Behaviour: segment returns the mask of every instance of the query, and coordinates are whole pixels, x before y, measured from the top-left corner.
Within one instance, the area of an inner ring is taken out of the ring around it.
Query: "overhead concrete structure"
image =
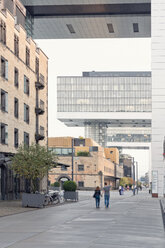
[[[22,0],[22,2],[25,6],[27,10],[27,22],[28,32],[29,30],[35,39],[59,39],[90,38],[126,38],[149,37],[151,36],[151,0],[66,0]]]

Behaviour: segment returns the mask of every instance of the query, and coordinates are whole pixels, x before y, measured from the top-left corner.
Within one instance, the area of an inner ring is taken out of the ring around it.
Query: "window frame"
[[[18,148],[19,144],[19,130],[16,128],[14,128],[14,147],[17,148]]]
[[[30,67],[30,50],[26,45],[26,51],[25,60],[26,66]]]
[[[14,98],[14,117],[18,119],[19,117],[19,99],[15,97]]]
[[[84,187],[84,181],[78,181],[78,187]],[[82,185],[81,184],[82,184]],[[83,186],[82,186],[83,185]]]
[[[28,76],[27,78],[25,74],[24,76],[24,93],[29,96],[30,92],[30,82]]]
[[[14,71],[14,86],[18,88],[19,88],[19,71],[15,66]],[[17,76],[16,77],[16,75],[17,75]]]
[[[24,104],[24,123],[25,121],[28,125],[30,121],[30,109],[29,104],[28,106],[25,102]]]
[[[8,60],[6,60],[2,55],[1,58],[1,77],[4,79],[8,81]]]
[[[4,123],[1,123],[0,126],[1,130],[0,131],[0,138],[1,144],[6,145],[8,145],[8,125]]]
[[[2,20],[0,20],[0,40],[5,46],[6,44],[6,23]]]
[[[1,107],[1,111],[8,113],[8,92],[7,92],[2,89],[1,90],[1,103],[0,101],[1,105],[0,104]],[[3,93],[3,98],[2,96]]]
[[[78,164],[78,171],[84,171],[84,164]],[[81,169],[80,170],[80,168],[81,168]]]
[[[15,57],[16,55],[19,59],[19,38],[15,33],[14,36],[14,51]]]

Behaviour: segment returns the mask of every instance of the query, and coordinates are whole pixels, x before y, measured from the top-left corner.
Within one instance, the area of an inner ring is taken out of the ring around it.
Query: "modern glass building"
[[[58,112],[151,112],[151,72],[137,72],[133,73],[125,72],[112,72],[106,73],[102,72],[98,73],[92,72],[94,73],[84,73],[82,77],[62,77],[58,79]]]
[[[85,136],[93,139],[101,145],[106,146],[108,142],[118,142],[119,140],[125,142],[151,142],[151,113],[152,109],[151,98],[151,72],[84,72],[82,77],[58,77],[57,90],[57,103],[58,119],[62,121],[69,126],[85,126]]]

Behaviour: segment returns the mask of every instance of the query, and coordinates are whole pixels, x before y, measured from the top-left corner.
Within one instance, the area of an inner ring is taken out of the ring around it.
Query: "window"
[[[84,182],[83,181],[79,181],[78,183],[78,187],[84,187]]]
[[[70,24],[66,24],[67,27],[71,34],[72,33],[76,33],[72,25]]]
[[[61,166],[61,171],[67,171],[67,167],[64,165]]]
[[[8,62],[5,58],[1,57],[1,75],[4,79],[8,80]]]
[[[29,95],[29,80],[24,74],[24,93],[28,95]]]
[[[39,77],[39,58],[36,57],[35,66],[35,71],[37,75],[38,79]]]
[[[107,24],[107,25],[109,33],[114,33],[114,29],[112,23],[111,23]]]
[[[37,81],[39,81],[39,58],[36,57],[35,66],[35,70],[37,78]]]
[[[17,119],[19,115],[19,100],[16,98],[14,98],[14,115]]]
[[[2,122],[0,126],[1,128],[1,143],[4,144],[8,144],[8,125],[3,123]]]
[[[24,104],[24,121],[27,123],[29,123],[29,106],[26,104]]]
[[[26,48],[26,65],[29,66],[30,66],[30,50],[27,46]]]
[[[16,35],[14,35],[14,53],[18,58],[19,56],[19,37]]]
[[[1,110],[5,112],[8,112],[8,93],[3,90],[1,90]]]
[[[40,135],[44,136],[44,127],[42,126],[40,126]]]
[[[28,146],[29,146],[29,134],[25,132],[24,133],[24,144]]]
[[[133,31],[135,32],[139,32],[139,28],[138,23],[133,23]]]
[[[84,165],[83,164],[79,164],[78,167],[78,171],[84,171]]]
[[[17,68],[15,68],[14,73],[14,83],[15,87],[17,87],[18,89],[19,85],[19,72]]]
[[[1,19],[0,26],[0,41],[4,44],[6,44],[6,25],[4,21],[2,20]]]
[[[14,147],[17,148],[18,148],[18,142],[19,144],[18,139],[18,129],[16,128],[14,128]]]
[[[110,154],[113,154],[113,151],[110,151]]]

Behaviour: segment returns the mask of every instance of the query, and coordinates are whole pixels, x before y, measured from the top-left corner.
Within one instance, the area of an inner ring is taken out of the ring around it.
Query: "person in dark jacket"
[[[96,202],[96,208],[99,208],[100,206],[100,201],[101,191],[99,187],[100,186],[97,186],[94,193],[93,197],[95,198]]]

